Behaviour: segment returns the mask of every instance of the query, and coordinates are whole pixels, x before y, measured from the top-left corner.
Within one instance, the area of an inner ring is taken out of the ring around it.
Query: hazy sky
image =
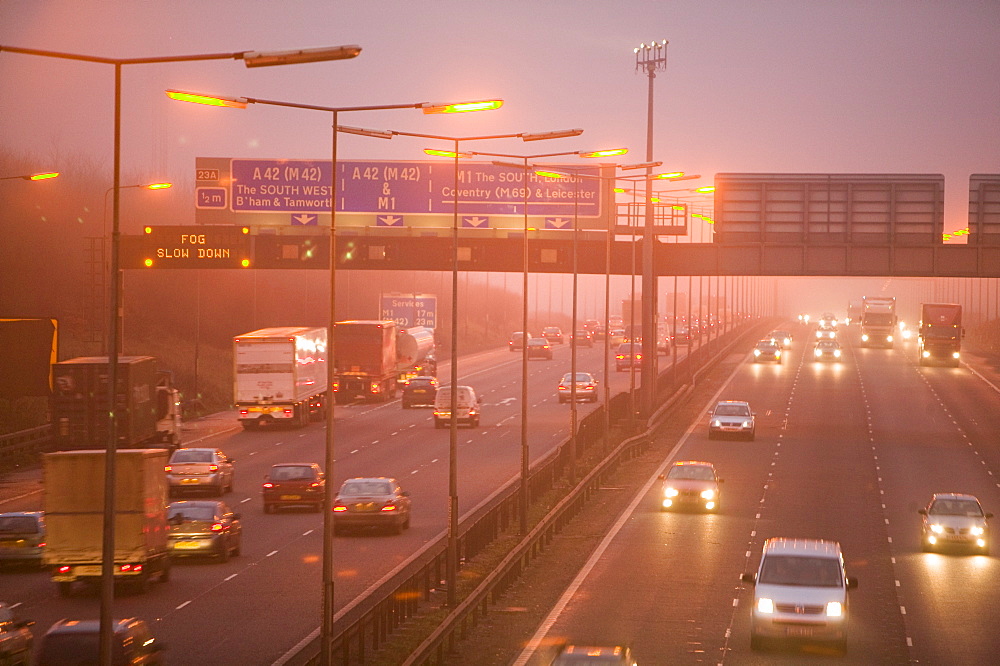
[[[966,226],[968,178],[971,173],[1000,173],[1000,0],[660,0],[651,2],[592,0],[259,1],[255,0],[5,0],[0,3],[0,44],[109,57],[144,57],[359,44],[364,50],[355,60],[248,70],[238,61],[126,66],[123,75],[123,171],[191,185],[196,157],[329,158],[330,120],[326,114],[260,106],[239,112],[168,101],[162,90],[171,88],[335,106],[386,104],[502,97],[506,105],[499,112],[433,117],[406,110],[343,115],[343,124],[461,136],[584,127],[584,136],[541,143],[498,141],[479,143],[479,150],[527,153],[629,146],[631,162],[644,160],[647,78],[635,72],[633,48],[643,41],[669,39],[667,69],[656,78],[654,157],[669,168],[702,174],[707,185],[717,172],[942,173],[946,179],[946,232]],[[111,180],[113,67],[0,52],[0,147],[37,156],[39,170],[82,153],[103,160]],[[354,159],[423,159],[427,141],[398,137],[391,141],[343,136],[340,155]]]

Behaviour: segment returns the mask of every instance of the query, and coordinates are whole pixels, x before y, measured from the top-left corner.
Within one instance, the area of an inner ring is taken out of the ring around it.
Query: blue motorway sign
[[[423,326],[432,329],[436,328],[437,296],[432,294],[407,294],[393,293],[380,296],[380,318],[395,321],[401,328],[408,328],[416,326]]]
[[[584,177],[553,178],[487,162],[461,162],[456,188],[454,163],[449,161],[337,161],[337,214],[344,213],[347,225],[359,214],[379,217],[366,223],[371,226],[395,226],[428,225],[416,215],[441,219],[459,212],[462,228],[489,228],[520,225],[499,223],[499,218],[524,217],[526,198],[528,215],[538,218],[597,218],[607,214],[602,210],[603,193],[608,190],[608,181],[593,178],[601,174],[601,167],[566,167]],[[332,195],[332,162],[320,160],[197,158],[196,208],[199,222],[209,223],[274,224],[274,215],[281,215],[287,224],[313,224],[311,214],[329,218]],[[238,220],[219,218],[222,214],[258,215]],[[546,167],[558,171],[557,164]]]

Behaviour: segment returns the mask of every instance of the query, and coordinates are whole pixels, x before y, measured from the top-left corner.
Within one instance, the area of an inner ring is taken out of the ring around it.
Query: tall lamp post
[[[383,133],[388,138],[398,135],[452,142],[453,150],[425,149],[425,154],[454,159],[453,238],[451,344],[450,378],[451,394],[450,414],[449,463],[448,548],[446,570],[447,603],[452,609],[456,606],[457,568],[458,499],[457,494],[457,437],[458,333],[458,259],[459,202],[458,195],[460,158],[471,157],[470,153],[460,152],[461,143],[471,141],[519,138],[525,142],[577,136],[582,133],[582,128],[542,133],[520,133],[459,137],[435,135],[391,130]],[[366,133],[374,131],[351,128],[356,133]]]
[[[585,158],[596,158],[613,156],[628,153],[626,148],[596,151],[572,151],[555,153],[528,155],[521,155],[479,152],[473,151],[472,155],[502,157],[522,160],[522,164],[511,164],[504,162],[493,162],[498,166],[505,166],[520,169],[524,172],[523,200],[523,246],[522,250],[523,270],[522,337],[521,382],[521,446],[519,504],[519,528],[522,535],[527,534],[528,528],[527,512],[529,499],[527,482],[530,464],[530,453],[528,441],[528,356],[527,339],[526,335],[528,328],[529,228],[528,208],[530,191],[527,184],[529,166],[527,161],[535,159],[575,155]],[[572,357],[575,363],[575,344]],[[575,400],[575,382],[573,388]]]
[[[0,180],[10,180],[19,179],[33,181],[52,179],[60,176],[60,172],[39,172],[37,173],[14,176],[8,176],[0,177]]]
[[[101,594],[99,653],[101,666],[110,666],[112,658],[114,580],[115,508],[116,479],[117,421],[118,324],[117,320],[120,304],[119,281],[117,277],[119,271],[120,217],[119,197],[121,162],[121,82],[122,68],[126,65],[233,59],[242,60],[247,68],[355,58],[362,49],[356,45],[277,52],[244,51],[240,52],[122,59],[23,48],[0,45],[0,50],[29,55],[107,64],[114,66],[114,135],[113,218],[111,243],[110,316],[109,328],[108,439],[105,457],[104,509],[102,544]]]
[[[642,304],[642,324],[644,328],[654,326],[656,322],[657,278],[653,268],[654,246],[655,241],[653,211],[651,199],[651,179],[647,178],[646,188],[642,264],[643,273],[642,280],[643,299]],[[634,49],[636,71],[644,72],[648,76],[647,110],[646,161],[652,161],[653,145],[653,91],[656,72],[666,69],[666,47],[668,43],[665,39],[660,42],[644,43]],[[656,346],[655,336],[644,335],[642,345],[642,377],[640,402],[642,414],[647,417],[652,413],[655,393],[656,380],[655,376]],[[647,168],[647,177],[651,174],[651,169]]]
[[[336,320],[336,267],[338,256],[336,246],[337,156],[337,137],[340,132],[390,139],[394,133],[339,126],[339,114],[347,112],[404,109],[422,109],[425,114],[470,112],[497,109],[503,104],[502,100],[490,100],[454,103],[432,103],[426,102],[403,104],[332,107],[246,97],[226,98],[188,92],[169,90],[166,95],[176,100],[236,108],[244,108],[251,103],[327,112],[332,115],[331,166],[331,225],[329,255],[329,309],[327,351],[326,448],[325,467],[327,476],[331,478],[335,461],[334,401],[331,396],[336,377],[334,335]],[[333,633],[334,599],[333,532],[333,494],[327,492],[324,501],[323,580],[323,614],[321,632],[321,664],[330,664]]]

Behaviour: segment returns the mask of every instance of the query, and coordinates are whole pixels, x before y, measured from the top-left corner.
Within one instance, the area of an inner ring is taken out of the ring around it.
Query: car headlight
[[[886,338],[887,342],[893,342],[893,336],[891,335],[887,335]]]
[[[817,357],[822,355],[822,350],[818,349],[814,349],[814,355],[817,356]]]
[[[678,489],[668,486],[664,488],[664,497],[676,497],[679,493]]]
[[[755,349],[753,353],[755,357],[760,356],[761,352],[759,349]]]
[[[944,532],[944,530],[943,526],[936,524],[934,524],[930,526],[931,531],[935,533],[936,534],[940,534]]]
[[[708,489],[701,492],[700,497],[706,500],[711,500],[715,498],[715,489]]]
[[[960,354],[958,351],[954,351],[952,355],[953,358],[958,359],[960,358]]]
[[[841,355],[841,350],[834,350],[834,353],[835,357],[839,358]]]
[[[861,340],[864,341],[868,341],[869,337],[866,333],[861,336]]]
[[[713,420],[711,425],[713,426],[711,427],[721,427],[722,425],[720,421],[718,420]]]
[[[753,426],[752,421],[748,420],[743,422],[742,427],[747,428],[749,428]]]
[[[791,339],[786,337],[783,342],[786,346],[791,344]]]
[[[826,608],[826,617],[841,617],[843,614],[843,607],[841,603],[836,601],[832,601],[827,603]]]
[[[985,533],[985,529],[981,526],[975,526],[970,529],[970,533],[975,536],[979,536]]]
[[[922,357],[926,358],[930,357],[930,352],[925,350],[921,353]]]
[[[772,599],[762,597],[757,600],[757,612],[764,614],[772,614],[774,611],[774,604]]]

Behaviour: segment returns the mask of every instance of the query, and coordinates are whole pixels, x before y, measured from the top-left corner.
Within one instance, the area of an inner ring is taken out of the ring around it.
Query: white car
[[[731,435],[751,441],[755,440],[755,415],[747,402],[727,400],[717,403],[714,409],[709,412],[709,439],[715,439],[721,435]]]
[[[666,474],[661,476],[663,492],[661,502],[661,510],[680,508],[693,508],[708,511],[717,511],[719,504],[720,494],[719,485],[723,480],[718,478],[715,468],[711,463],[702,461],[677,461],[672,464]]]
[[[925,551],[953,546],[969,549],[978,554],[989,555],[989,529],[987,521],[993,514],[984,512],[977,498],[971,495],[954,493],[939,493],[933,495],[928,507],[918,510],[922,517],[922,546]]]
[[[844,562],[839,543],[823,540],[774,537],[765,541],[757,574],[744,573],[740,579],[754,586],[754,596],[751,611],[751,649],[762,649],[767,639],[797,640],[831,642],[842,652],[846,651],[849,613],[847,591],[857,587],[857,580],[846,576]]]

